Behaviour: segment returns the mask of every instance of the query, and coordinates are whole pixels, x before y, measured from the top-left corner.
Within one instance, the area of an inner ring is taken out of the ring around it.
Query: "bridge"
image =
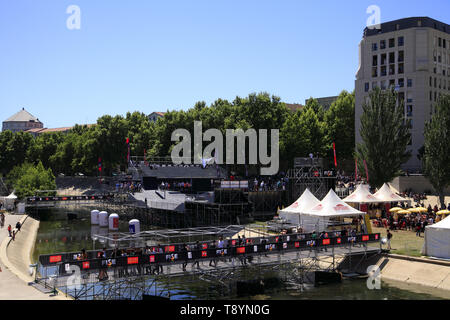
[[[87,251],[83,260],[79,252],[72,252],[39,256],[40,277],[35,280],[42,288],[57,289],[76,299],[138,299],[143,295],[150,294],[154,296],[170,296],[170,284],[174,283],[173,279],[191,279],[196,276],[203,280],[221,285],[226,292],[230,287],[230,281],[241,279],[241,273],[252,269],[256,277],[260,277],[264,270],[283,270],[288,278],[295,277],[295,282],[303,283],[312,272],[319,271],[332,272],[341,271],[352,272],[368,257],[381,252],[380,234],[343,235],[338,231],[329,233],[328,237],[319,239],[310,234],[269,235],[246,238],[241,242],[237,239],[229,238],[220,243],[216,240],[181,243],[169,243],[144,247],[129,247],[120,249],[96,250]],[[134,235],[124,235],[121,240],[132,241]],[[346,270],[341,269],[346,261]],[[140,239],[142,234],[133,239]]]

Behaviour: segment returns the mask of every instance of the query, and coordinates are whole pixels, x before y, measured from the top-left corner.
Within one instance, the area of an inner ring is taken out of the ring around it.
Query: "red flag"
[[[369,178],[368,171],[366,163],[366,162],[364,159],[364,164],[366,173],[367,183],[369,183]]]
[[[335,144],[333,141],[333,145],[334,157],[334,162],[336,168],[337,166],[336,151],[335,147]]]

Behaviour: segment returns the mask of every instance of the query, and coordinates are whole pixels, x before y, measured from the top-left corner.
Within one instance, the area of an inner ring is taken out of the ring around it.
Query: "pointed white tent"
[[[428,226],[426,226],[425,231],[424,254],[429,256],[446,259],[450,259],[450,217],[448,217],[435,224]]]
[[[369,185],[365,184],[361,184],[359,185],[358,185],[355,191],[343,200],[344,202],[349,203],[378,203],[381,201],[371,193],[370,193],[369,189]]]
[[[387,183],[386,183],[373,195],[380,200],[378,201],[381,202],[409,202],[410,204],[411,200],[405,199],[399,196],[392,190],[391,189]]]
[[[307,188],[300,197],[293,203],[288,207],[280,211],[280,217],[290,223],[298,225],[300,224],[300,214],[310,209],[320,203],[320,202]]]
[[[353,208],[340,199],[331,188],[327,195],[320,203],[308,210],[303,213],[307,215],[326,217],[339,217],[356,216],[365,214],[365,213]]]
[[[350,206],[340,199],[331,188],[327,195],[320,203],[301,214],[301,224],[304,232],[310,232],[314,231],[319,232],[326,230],[330,224],[330,218],[337,218],[364,215],[365,213],[355,209]]]

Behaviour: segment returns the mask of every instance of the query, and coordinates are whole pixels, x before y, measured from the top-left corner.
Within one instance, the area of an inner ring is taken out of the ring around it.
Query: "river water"
[[[221,287],[213,282],[198,278],[190,278],[188,282],[181,279],[174,280],[168,285],[171,299],[187,300],[196,299],[251,299],[262,300],[266,299],[299,300],[320,300],[324,299],[331,300],[408,300],[412,299],[421,300],[440,299],[440,297],[401,289],[382,281],[380,290],[371,290],[367,288],[366,279],[347,279],[338,284],[332,284],[316,287],[306,284],[302,285],[288,281],[284,281],[284,275],[271,272],[270,276],[273,281],[274,277],[279,280],[261,295],[227,295]],[[77,210],[78,218],[73,220],[68,220],[66,212],[57,210],[50,210],[40,214],[40,225],[37,236],[33,258],[36,262],[40,254],[45,254],[61,252],[80,251],[83,247],[87,250],[93,249],[92,235],[99,232],[98,228],[91,228],[89,211]],[[128,232],[128,223],[120,220],[119,231]],[[95,245],[97,249],[107,245],[97,241]],[[141,231],[152,229],[152,226],[141,226]],[[108,233],[104,230],[100,232]],[[246,273],[251,274],[251,270]]]

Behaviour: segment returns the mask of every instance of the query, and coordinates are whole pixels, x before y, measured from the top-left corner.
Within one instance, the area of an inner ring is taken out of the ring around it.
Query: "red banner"
[[[333,145],[334,157],[334,162],[336,168],[337,166],[337,162],[336,153],[335,144],[333,141]]]

